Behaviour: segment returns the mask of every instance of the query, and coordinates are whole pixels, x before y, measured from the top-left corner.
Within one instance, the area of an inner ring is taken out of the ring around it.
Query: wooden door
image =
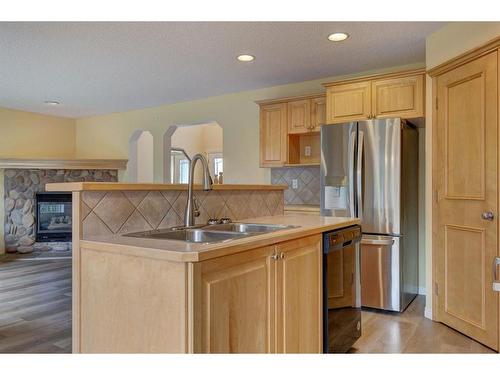
[[[399,117],[404,118],[415,118],[424,116],[424,75],[417,75],[408,77],[376,80],[372,81],[372,114],[379,118]]]
[[[498,296],[492,289],[492,262],[498,251],[498,218],[489,221],[482,218],[483,213],[491,211],[498,216],[498,120],[497,116],[498,102],[497,52],[493,52],[441,75],[435,79],[437,99],[434,148],[435,152],[434,179],[436,194],[434,203],[435,217],[434,235],[435,273],[435,318],[461,332],[498,351]]]
[[[311,108],[311,103],[309,99],[302,100],[298,100],[287,102],[287,108],[288,134],[302,133],[310,132],[311,122],[311,118],[310,114]]]
[[[322,242],[320,234],[296,240],[277,245],[276,253],[280,255],[280,259],[276,263],[276,352],[281,353],[322,353],[322,278],[321,259],[322,251],[321,246]]]
[[[200,280],[195,287],[195,295],[199,296],[194,309],[201,311],[201,316],[195,319],[195,339],[201,336],[201,343],[195,345],[195,351],[200,351],[204,353],[271,353],[274,349],[274,261],[270,258],[274,251],[274,247],[266,247],[242,253],[201,262]]]
[[[327,99],[326,109],[327,123],[329,124],[346,122],[356,120],[368,119],[371,114],[371,85],[369,81],[357,83],[343,84],[331,86],[327,88]]]
[[[326,96],[323,96],[311,99],[311,130],[319,132],[320,130],[320,126],[326,123]]]
[[[286,103],[281,103],[277,104],[263,105],[260,110],[260,165],[263,167],[280,166],[286,163],[287,145],[286,146],[287,130],[287,122]]]

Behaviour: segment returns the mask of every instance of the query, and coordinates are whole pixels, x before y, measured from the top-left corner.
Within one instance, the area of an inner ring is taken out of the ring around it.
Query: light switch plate
[[[298,189],[298,180],[296,179],[292,179],[292,189]]]
[[[311,146],[305,146],[305,151],[304,149],[305,156],[309,156],[307,157],[311,156]]]

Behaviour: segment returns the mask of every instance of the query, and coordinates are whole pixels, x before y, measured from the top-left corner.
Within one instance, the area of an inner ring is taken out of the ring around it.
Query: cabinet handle
[[[279,254],[273,254],[271,257],[271,259],[276,260],[280,259],[279,258]]]
[[[282,260],[285,256],[286,255],[282,252],[280,255],[280,257]]]

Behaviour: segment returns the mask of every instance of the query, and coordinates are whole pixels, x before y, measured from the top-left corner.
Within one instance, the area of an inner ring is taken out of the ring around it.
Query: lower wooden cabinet
[[[269,246],[244,250],[238,253],[196,262],[187,262],[163,259],[145,252],[138,256],[134,249],[121,245],[88,242],[85,246],[75,246],[73,269],[74,274],[73,295],[73,353],[320,353],[322,349],[322,290],[321,235],[318,234]]]
[[[275,265],[272,257],[275,247],[266,247],[242,253],[206,261],[200,264],[199,300],[201,309],[194,308],[201,312],[197,322],[201,325],[198,330],[201,341],[198,351],[205,353],[269,353],[274,351],[273,345],[274,279]]]
[[[321,235],[315,235],[269,247],[261,248],[233,255],[202,262],[197,266],[199,275],[195,290],[199,290],[194,301],[201,305],[201,309],[194,308],[195,313],[195,339],[199,336],[199,342],[195,344],[195,351],[207,353],[320,353],[322,349],[322,282],[321,259]]]
[[[276,353],[322,353],[322,297],[321,236],[312,236],[284,243],[277,246],[277,253],[280,259],[276,264]]]

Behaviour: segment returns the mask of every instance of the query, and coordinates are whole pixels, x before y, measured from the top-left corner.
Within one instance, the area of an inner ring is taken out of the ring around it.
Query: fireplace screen
[[[71,241],[72,223],[72,209],[71,194],[62,194],[58,193],[54,194],[50,193],[39,193],[37,196],[37,241],[45,242],[50,241]]]

